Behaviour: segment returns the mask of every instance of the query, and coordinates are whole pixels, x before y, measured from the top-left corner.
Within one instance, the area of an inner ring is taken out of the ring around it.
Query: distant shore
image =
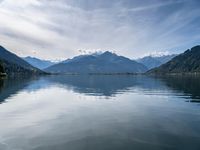
[[[143,75],[158,76],[167,76],[171,75],[169,76],[184,75],[200,75],[200,72],[195,72],[185,73],[187,72],[183,73],[151,73],[148,72],[144,73],[49,73],[49,75]]]
[[[200,72],[182,72],[178,73],[145,73],[146,75],[155,76],[200,76]]]

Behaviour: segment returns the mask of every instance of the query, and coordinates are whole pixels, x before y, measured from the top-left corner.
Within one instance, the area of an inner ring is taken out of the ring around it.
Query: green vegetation
[[[200,46],[196,46],[192,48],[190,49],[192,50],[188,50],[172,59],[172,60],[163,65],[160,66],[160,67],[150,70],[149,73],[162,74],[168,74],[185,73],[200,73]]]
[[[25,68],[17,64],[9,62],[5,60],[0,60],[0,76],[4,76],[8,75],[9,76],[18,75],[22,76],[21,75],[25,76],[23,75],[28,75],[32,76],[30,75],[44,74],[44,72],[40,71],[37,70],[39,69],[29,68]]]
[[[12,53],[6,49],[4,47],[0,46],[0,67],[1,76],[5,76],[6,75],[10,76],[17,75],[30,75],[28,76],[34,75],[45,74],[45,72],[41,71],[41,70],[34,67],[18,56]]]
[[[39,74],[42,73],[37,71],[39,70],[35,69],[35,70],[31,68],[25,68],[16,64],[5,61],[4,62],[4,66],[5,70],[4,68],[6,74],[10,75],[19,74],[28,75],[35,74]]]

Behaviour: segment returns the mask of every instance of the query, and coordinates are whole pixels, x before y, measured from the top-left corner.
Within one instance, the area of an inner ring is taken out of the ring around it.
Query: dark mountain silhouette
[[[59,73],[76,73],[80,74],[89,73],[115,73],[141,73],[147,71],[147,68],[143,65],[127,58],[122,56],[119,56],[113,53],[107,51],[101,54],[83,55],[82,55],[75,57],[71,59],[66,60],[61,63],[54,65],[44,70],[48,72]]]
[[[4,73],[5,72],[4,69],[3,64],[4,63],[0,62],[0,73]]]
[[[42,70],[46,68],[56,64],[55,62],[47,61],[49,60],[44,60],[33,57],[27,56],[29,57],[24,57],[23,59],[33,66]]]
[[[175,57],[176,56],[178,56],[174,54],[172,55],[156,56],[148,56],[135,60],[138,62],[144,65],[149,69],[156,68],[154,67],[158,67],[163,64],[169,61]]]
[[[172,60],[164,64],[157,68],[150,70],[149,73],[163,74],[174,73],[200,73],[200,46],[196,46],[188,50],[172,59]]]
[[[7,75],[20,74],[39,74],[44,72],[34,67],[16,55],[10,52],[4,48],[5,47],[0,46],[0,60],[2,65],[4,69],[7,74]]]

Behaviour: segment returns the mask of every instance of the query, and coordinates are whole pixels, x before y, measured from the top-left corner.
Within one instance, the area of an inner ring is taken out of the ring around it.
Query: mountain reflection
[[[184,93],[183,94],[183,96],[188,96],[191,100],[188,100],[188,102],[194,102],[199,103],[200,101],[200,76],[190,75],[187,75],[183,76],[170,76],[160,77],[160,78],[164,83],[165,81],[166,86],[167,86],[173,90],[173,91],[181,93],[180,92]],[[188,97],[184,97],[186,98]]]
[[[51,87],[50,86],[60,86],[65,89],[74,91],[75,93],[79,93],[89,95],[111,97],[113,97],[121,93],[125,93],[129,91],[133,92],[137,92],[139,91],[143,94],[161,94],[168,93],[176,95],[181,96],[186,99],[190,102],[200,102],[200,91],[199,93],[200,85],[200,78],[196,76],[175,76],[161,77],[139,76],[133,76],[129,75],[125,76],[121,75],[117,76],[105,75],[93,75],[87,76],[69,75],[63,76],[59,75],[55,76],[47,76],[38,78],[20,79],[12,79],[0,80],[0,103],[4,102],[7,98],[18,93],[18,92],[22,90],[33,91]]]
[[[114,96],[119,93],[123,93],[127,91],[136,89],[139,90],[149,90],[147,91],[166,89],[166,86],[159,80],[155,80],[154,78],[145,76],[135,76],[111,75],[102,75],[78,76],[80,75],[75,76],[71,75],[73,76],[53,76],[49,78],[48,79],[52,82],[59,84],[67,88],[71,88],[74,92],[82,93],[91,95],[95,95],[111,97]]]
[[[24,89],[29,85],[30,81],[35,80],[35,78],[28,78],[24,77],[26,78],[18,78],[4,79],[0,79],[0,103],[4,102],[5,100],[11,96],[16,94],[20,91]]]

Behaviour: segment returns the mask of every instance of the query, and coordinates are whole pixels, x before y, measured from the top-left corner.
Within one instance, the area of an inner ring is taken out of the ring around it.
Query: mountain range
[[[27,57],[23,57],[23,59],[33,66],[42,70],[51,66],[57,63],[48,60],[44,60],[29,56]]]
[[[75,57],[71,59],[68,59],[59,63],[55,63],[50,61],[42,60],[36,58],[30,57],[21,58],[5,49],[4,47],[0,46],[0,75],[4,75],[5,72],[7,75],[20,74],[26,74],[30,75],[37,74],[43,74],[46,72],[54,73],[77,74],[117,74],[140,73],[144,73],[146,72],[150,74],[160,74],[183,73],[200,73],[200,47],[199,45],[187,50],[183,53],[178,55],[169,55],[165,56],[157,57],[150,56],[139,59],[136,61],[116,54],[111,52],[107,51],[103,53],[99,53],[84,55],[80,55]]]
[[[0,61],[1,67],[3,71],[4,72],[8,75],[19,74],[40,74],[44,72],[34,67],[28,63],[27,62],[16,55],[10,52],[4,48],[5,47],[0,46]]]
[[[149,69],[150,69],[161,66],[163,64],[169,61],[176,56],[178,55],[175,54],[170,55],[156,56],[146,56],[142,58],[138,59],[136,59],[136,61],[144,65]]]
[[[151,69],[157,67],[167,62],[176,56],[175,54],[171,55],[155,56],[146,56],[142,58],[138,59],[135,60],[135,61],[142,64],[148,68],[149,71]],[[44,60],[37,58],[29,56],[27,57],[23,57],[23,59],[33,66],[42,70],[47,69],[47,68],[56,64],[58,64],[58,63],[47,60]],[[61,62],[63,63],[67,63],[72,62],[79,61],[79,60],[84,58],[90,56],[90,55],[81,55],[77,56],[72,59],[68,59],[64,61]],[[94,54],[90,54],[93,56],[97,56],[100,54],[95,53]]]
[[[143,73],[147,71],[148,69],[144,65],[125,57],[116,55],[115,53],[112,53],[108,51],[105,52],[100,54],[82,55],[67,60],[49,67],[45,69],[45,71],[53,73],[66,73],[85,74],[92,73],[96,74],[115,73]]]
[[[150,73],[159,74],[163,74],[180,73],[200,73],[200,47],[199,45],[187,50],[183,53],[175,57],[170,61],[164,64],[159,67],[153,69],[148,72]]]

